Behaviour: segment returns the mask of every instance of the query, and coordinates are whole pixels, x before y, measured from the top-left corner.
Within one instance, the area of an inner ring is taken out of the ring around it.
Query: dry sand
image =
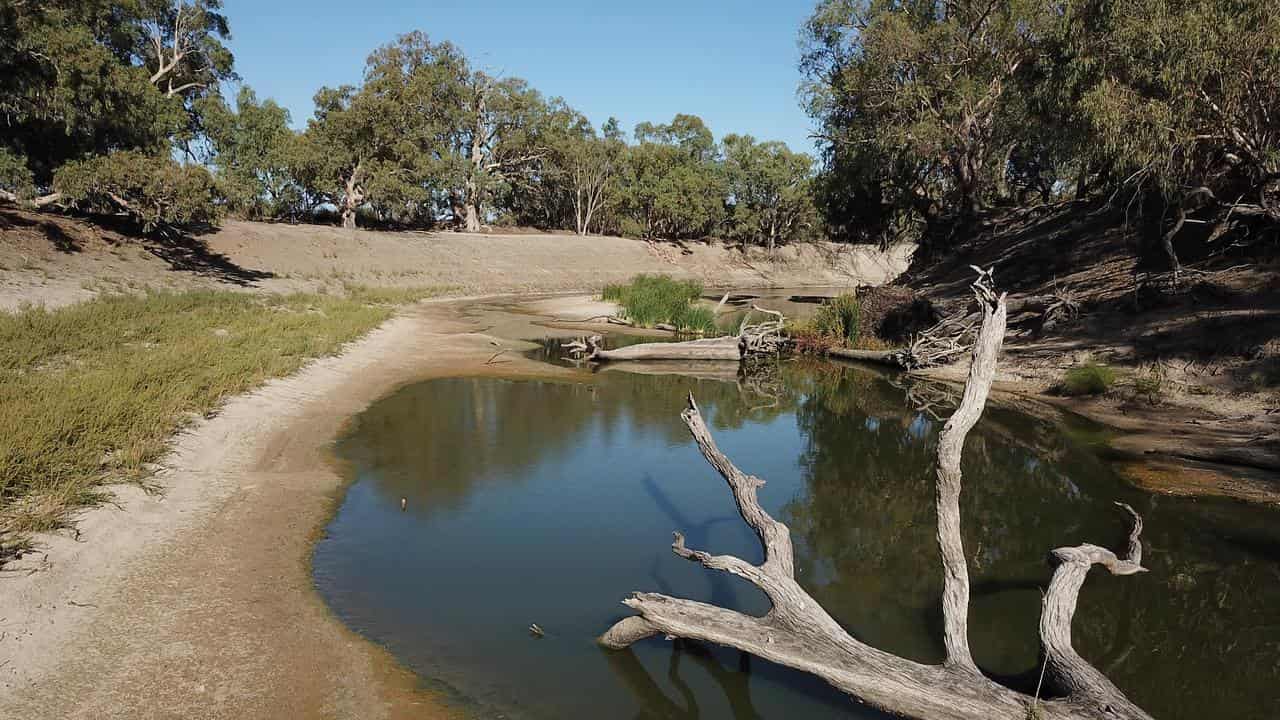
[[[158,241],[128,238],[78,219],[25,212],[0,205],[0,311],[31,303],[52,307],[88,299],[103,292],[155,289],[227,288],[258,292],[340,290],[346,285],[449,287],[454,294],[519,293],[599,289],[604,283],[624,281],[638,273],[661,273],[700,280],[709,287],[787,287],[813,285],[848,287],[886,282],[907,267],[911,245],[883,254],[872,248],[820,243],[784,247],[771,254],[754,248],[745,253],[720,243],[653,243],[616,237],[543,234],[471,234],[448,232],[374,232],[326,227],[231,221],[193,245],[170,246]]]

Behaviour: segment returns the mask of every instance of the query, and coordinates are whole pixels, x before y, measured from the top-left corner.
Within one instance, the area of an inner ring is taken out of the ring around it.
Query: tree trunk
[[[465,227],[467,232],[475,233],[482,231],[479,210],[475,202],[470,199],[470,193],[465,205]]]
[[[465,209],[465,227],[467,232],[478,233],[481,229],[479,188],[481,175],[484,171],[485,155],[485,144],[488,132],[484,119],[487,103],[487,86],[477,90],[474,122],[471,133],[470,166],[466,182],[464,203]]]
[[[358,162],[344,183],[344,192],[342,212],[342,227],[352,229],[357,228],[357,210],[364,200],[363,181],[363,167],[362,162]]]
[[[62,198],[61,193],[56,192],[41,196],[24,200],[14,193],[4,190],[0,190],[0,199],[15,204],[21,204],[25,203],[39,209],[61,202]]]
[[[671,343],[641,343],[613,350],[604,350],[594,345],[598,341],[594,338],[590,339],[590,359],[600,361],[659,360],[731,360],[736,361],[742,358],[742,344],[738,336],[713,338]]]
[[[1099,720],[1152,720],[1072,649],[1070,637],[1077,596],[1089,568],[1099,563],[1118,576],[1141,572],[1140,519],[1133,513],[1134,524],[1125,558],[1093,545],[1057,549],[1053,554],[1056,567],[1043,603],[1040,632],[1047,677],[1062,696],[1043,701],[994,682],[978,670],[968,649],[968,576],[961,538],[959,509],[961,453],[966,435],[981,416],[993,378],[1006,323],[1005,297],[994,294],[988,270],[973,284],[983,315],[963,398],[942,432],[937,451],[937,485],[938,539],[944,573],[943,628],[947,656],[942,665],[925,665],[873,648],[850,635],[796,582],[790,530],[760,507],[756,492],[765,481],[742,472],[718,449],[691,395],[682,417],[702,455],[726,481],[742,518],[755,533],[763,548],[763,562],[757,566],[734,556],[716,555],[686,547],[684,535],[674,532],[673,553],[707,568],[735,575],[759,587],[772,605],[760,618],[702,603],[653,593],[637,593],[623,603],[638,613],[617,622],[598,639],[605,648],[622,649],[654,635],[699,640],[729,646],[786,666],[815,674],[863,703],[893,715],[926,720]]]

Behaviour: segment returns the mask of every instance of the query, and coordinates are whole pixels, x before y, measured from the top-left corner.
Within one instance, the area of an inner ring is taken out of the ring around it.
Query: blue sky
[[[547,96],[561,96],[598,125],[614,114],[628,132],[639,121],[666,121],[679,111],[701,116],[718,137],[735,132],[788,143],[792,148],[812,152],[809,121],[796,100],[799,27],[812,11],[815,0],[779,0],[769,3],[692,0],[646,0],[621,3],[568,0],[521,2],[514,0],[428,1],[392,0],[225,0],[238,72],[262,97],[271,97],[290,109],[296,126],[303,126],[313,111],[312,96],[320,86],[359,82],[367,53],[401,33],[420,28],[435,41],[448,40],[459,46],[480,68],[526,78]]]

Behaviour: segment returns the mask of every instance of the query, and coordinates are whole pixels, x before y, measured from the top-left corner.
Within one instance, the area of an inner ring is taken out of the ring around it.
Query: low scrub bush
[[[1056,389],[1059,394],[1067,396],[1075,396],[1098,395],[1107,392],[1116,380],[1116,373],[1109,367],[1091,362],[1081,366],[1068,370]]]
[[[787,335],[792,340],[795,353],[803,355],[826,355],[831,348],[837,344],[833,338],[817,331],[810,321],[790,323],[787,329]]]
[[[1135,396],[1145,397],[1150,404],[1157,404],[1164,390],[1165,382],[1165,377],[1163,366],[1159,364],[1155,364],[1145,372],[1136,375],[1133,379],[1133,388]]]

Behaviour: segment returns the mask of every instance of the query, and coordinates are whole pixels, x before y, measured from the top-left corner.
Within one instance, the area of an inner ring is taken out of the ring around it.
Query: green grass
[[[344,283],[344,289],[348,298],[358,302],[387,305],[402,305],[411,304],[443,293],[453,288],[442,288],[426,286],[382,287],[351,283]]]
[[[105,499],[102,483],[143,480],[150,464],[162,457],[172,434],[195,418],[212,413],[226,397],[295,371],[310,359],[331,354],[387,319],[394,310],[381,300],[422,297],[426,290],[403,294],[362,291],[347,297],[307,294],[260,296],[231,292],[156,293],[109,296],[55,310],[36,308],[0,315],[0,460],[0,553],[18,546],[24,533],[64,527],[70,511]]]
[[[1135,396],[1145,397],[1149,404],[1157,404],[1165,389],[1165,374],[1162,365],[1156,363],[1145,371],[1133,377],[1133,388]]]
[[[601,294],[602,299],[618,303],[622,308],[621,315],[640,327],[653,327],[660,323],[670,324],[685,332],[699,332],[710,335],[716,331],[715,315],[711,309],[695,304],[702,292],[702,285],[696,281],[679,281],[665,275],[648,275],[642,274],[635,277],[627,284],[611,284],[604,287]]]
[[[857,341],[860,328],[860,319],[863,312],[856,296],[846,291],[846,293],[823,302],[806,325],[806,331],[831,340],[839,345],[851,345]]]
[[[1059,394],[1070,396],[1098,395],[1107,392],[1116,380],[1116,373],[1109,367],[1090,362],[1084,365],[1068,370],[1057,387]]]

